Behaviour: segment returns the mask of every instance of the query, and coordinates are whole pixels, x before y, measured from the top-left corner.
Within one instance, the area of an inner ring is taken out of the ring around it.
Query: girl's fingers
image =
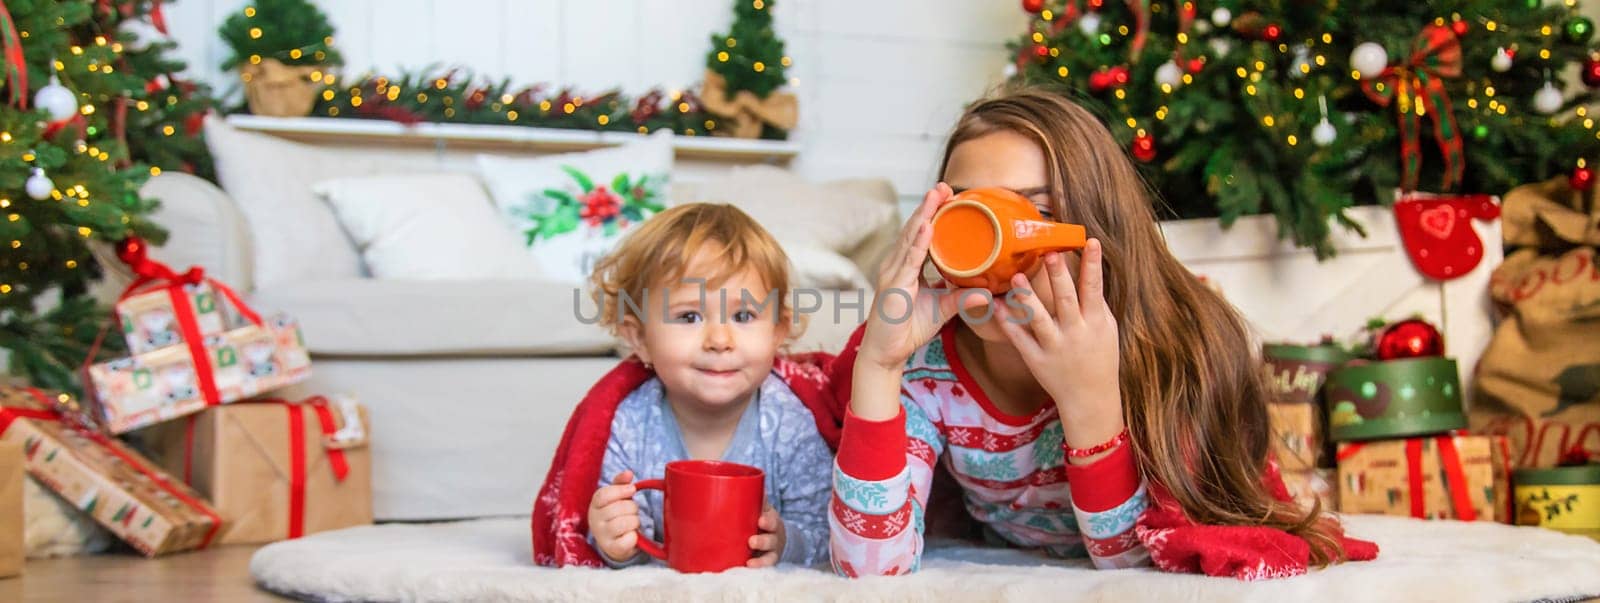
[[[1038,343],[1028,331],[1018,323],[1027,317],[1023,313],[1009,306],[1005,303],[997,303],[993,305],[995,312],[994,318],[998,323],[1003,333],[1012,344],[1023,354],[1025,358],[1034,357],[1042,353]]]
[[[750,537],[749,541],[749,545],[752,550],[759,551],[772,551],[776,549],[778,543],[777,536],[772,534],[758,534]]]
[[[1081,314],[1080,300],[1077,293],[1078,288],[1067,266],[1065,256],[1058,252],[1052,252],[1045,255],[1045,261],[1046,271],[1054,294],[1058,320],[1077,319]]]
[[[1013,290],[1007,297],[1008,303],[1017,303],[1028,308],[1032,316],[1026,323],[1041,348],[1054,348],[1059,341],[1060,337],[1059,328],[1048,312],[1043,303],[1024,275],[1018,274],[1012,278]]]
[[[593,508],[604,508],[617,502],[631,499],[637,491],[636,487],[630,483],[623,483],[615,485],[598,488],[592,502]]]
[[[1103,288],[1103,251],[1101,243],[1096,239],[1089,239],[1081,256],[1080,272],[1081,280],[1078,296],[1082,303],[1089,307],[1097,310],[1105,307]]]

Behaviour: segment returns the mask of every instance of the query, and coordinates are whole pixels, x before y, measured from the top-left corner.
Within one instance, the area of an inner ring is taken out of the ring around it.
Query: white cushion
[[[317,197],[311,188],[312,183],[335,177],[405,171],[410,166],[353,153],[321,149],[235,128],[215,116],[206,118],[206,143],[214,158],[218,180],[242,212],[251,229],[255,284],[258,288],[298,280],[354,277],[363,274],[360,257],[339,226],[331,209]]]
[[[554,355],[610,354],[616,346],[608,332],[592,323],[597,313],[587,293],[581,293],[575,303],[572,285],[541,280],[420,281],[354,278],[328,281],[300,281],[256,290],[251,302],[259,311],[282,311],[298,318],[312,354],[353,356]]]
[[[881,180],[846,180],[815,184],[788,170],[764,164],[735,168],[717,179],[675,186],[673,198],[676,203],[705,202],[729,203],[739,207],[773,232],[784,243],[811,243],[844,255],[851,253],[884,223],[898,221],[896,204],[881,201],[887,187]],[[886,194],[893,197],[891,188]]]
[[[667,202],[666,189],[674,155],[670,131],[661,131],[654,135],[614,148],[533,158],[513,158],[479,154],[477,164],[497,206],[518,233],[522,233],[543,273],[552,280],[577,284],[586,280],[595,263],[608,252],[630,228],[645,220]],[[609,211],[598,216],[588,213],[598,207]]]
[[[527,256],[517,235],[501,219],[480,182],[471,174],[459,173],[411,174],[337,178],[316,183],[312,188],[333,207],[342,225],[355,243],[373,277],[384,279],[448,280],[477,279],[526,279],[538,277],[537,263]]]
[[[790,279],[794,287],[800,288],[823,289],[869,290],[873,287],[859,267],[845,257],[826,248],[810,243],[784,241],[780,239],[780,243],[783,247],[791,263],[791,272]]]

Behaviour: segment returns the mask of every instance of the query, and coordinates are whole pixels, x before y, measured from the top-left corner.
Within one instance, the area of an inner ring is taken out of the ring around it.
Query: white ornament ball
[[[1208,44],[1211,49],[1219,58],[1227,55],[1231,51],[1232,43],[1228,40],[1220,37],[1209,40]]]
[[[1334,142],[1337,136],[1336,128],[1325,117],[1313,128],[1311,136],[1314,143],[1318,146],[1326,146]]]
[[[70,90],[60,84],[56,78],[52,77],[50,83],[38,90],[34,99],[34,104],[38,107],[46,110],[50,115],[52,120],[58,121],[70,118],[77,113],[79,107],[76,95]]]
[[[1176,88],[1182,85],[1182,69],[1173,61],[1169,60],[1159,66],[1156,70],[1154,75],[1158,84],[1162,84],[1172,88]]]
[[[1494,56],[1491,60],[1491,68],[1496,72],[1504,72],[1508,71],[1512,68],[1513,62],[1511,55],[1502,47],[1497,50]]]
[[[1211,22],[1218,27],[1227,27],[1231,21],[1232,15],[1230,9],[1223,7],[1218,7],[1211,13]]]
[[[1102,20],[1101,16],[1095,12],[1088,12],[1080,17],[1077,24],[1081,32],[1086,35],[1096,35],[1099,33]]]
[[[1552,114],[1560,110],[1564,100],[1561,92],[1548,81],[1535,93],[1533,100],[1533,106],[1536,111],[1545,114]]]
[[[1387,65],[1388,61],[1387,53],[1380,44],[1373,42],[1364,42],[1355,47],[1351,53],[1350,64],[1359,74],[1362,79],[1370,79],[1378,76]]]
[[[1013,78],[1017,75],[1018,69],[1015,63],[1008,62],[1003,66],[1002,71],[1003,76],[1007,79]]]
[[[43,200],[50,197],[51,193],[54,189],[54,184],[45,174],[43,168],[34,168],[31,176],[25,181],[25,191],[32,199],[39,200]]]
[[[1211,30],[1211,26],[1209,22],[1204,20],[1196,20],[1191,25],[1194,31],[1194,33],[1203,35],[1209,33]]]
[[[1312,67],[1312,62],[1307,49],[1303,47],[1296,50],[1294,57],[1289,68],[1289,76],[1296,79],[1302,79],[1308,75]]]

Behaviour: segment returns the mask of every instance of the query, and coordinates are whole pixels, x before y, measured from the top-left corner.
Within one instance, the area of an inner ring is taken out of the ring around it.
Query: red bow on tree
[[[1423,116],[1432,114],[1435,135],[1445,162],[1442,190],[1451,190],[1460,182],[1464,166],[1462,140],[1443,80],[1461,76],[1462,59],[1459,39],[1449,27],[1428,25],[1414,41],[1412,55],[1402,64],[1386,67],[1378,77],[1362,81],[1362,90],[1376,103],[1385,107],[1393,101],[1397,106],[1402,158],[1402,175],[1401,188],[1406,191],[1415,190],[1421,165],[1420,121]]]

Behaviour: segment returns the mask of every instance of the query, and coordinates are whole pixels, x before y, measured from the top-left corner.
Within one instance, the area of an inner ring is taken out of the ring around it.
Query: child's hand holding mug
[[[637,490],[634,484],[632,471],[625,470],[614,477],[611,485],[597,489],[592,499],[588,514],[589,529],[595,540],[595,544],[606,557],[616,562],[628,561],[638,554],[639,507],[632,499]]]
[[[774,507],[769,504],[765,504],[758,521],[758,533],[750,538],[750,547],[756,555],[747,563],[748,567],[757,568],[774,566],[778,563],[786,544],[786,530],[781,517]]]

